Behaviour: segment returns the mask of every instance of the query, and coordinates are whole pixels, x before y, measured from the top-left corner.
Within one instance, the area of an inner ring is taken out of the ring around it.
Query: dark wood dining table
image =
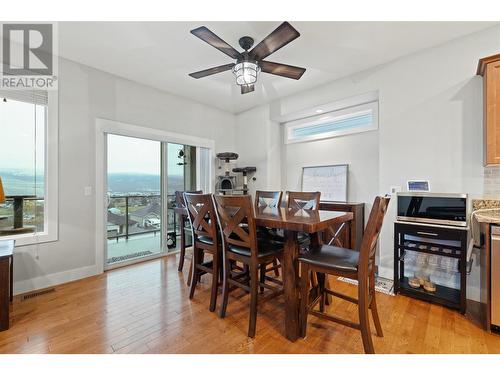
[[[256,225],[283,230],[285,239],[284,246],[284,253],[282,266],[285,303],[285,337],[291,341],[295,341],[299,336],[300,329],[299,324],[299,299],[300,291],[298,267],[299,245],[297,238],[298,232],[305,232],[311,234],[311,245],[317,245],[321,243],[321,232],[326,230],[327,228],[349,222],[353,219],[353,212],[348,212],[313,210],[304,210],[262,207],[255,210]]]

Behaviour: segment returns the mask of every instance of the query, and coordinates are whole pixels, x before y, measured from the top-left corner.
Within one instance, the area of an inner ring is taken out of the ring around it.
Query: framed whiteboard
[[[347,188],[348,164],[343,164],[341,165],[317,166],[307,167],[303,167],[302,180],[302,191],[317,191],[321,192],[321,201],[332,201],[347,202]]]

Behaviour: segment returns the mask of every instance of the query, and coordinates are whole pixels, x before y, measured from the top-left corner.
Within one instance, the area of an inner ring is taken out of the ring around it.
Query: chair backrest
[[[368,274],[369,270],[374,266],[377,240],[378,240],[383,222],[384,216],[385,216],[390,199],[390,197],[385,197],[377,196],[374,201],[364,233],[360,248],[358,268],[358,272]]]
[[[198,194],[202,194],[203,193],[201,190],[198,190],[194,191],[175,191],[175,201],[176,207],[181,207],[181,208],[185,207],[185,203],[183,194],[186,193]]]
[[[188,216],[193,232],[194,241],[197,241],[199,236],[204,236],[210,238],[215,246],[218,247],[217,226],[217,219],[212,198],[212,194],[184,193],[184,198],[185,206],[188,212]]]
[[[255,191],[255,208],[261,207],[278,208],[281,206],[282,195],[282,191]]]
[[[213,196],[215,203],[219,225],[223,239],[223,247],[224,251],[228,251],[233,246],[242,247],[248,249],[251,253],[251,257],[257,259],[257,244],[256,227],[254,217],[254,209],[250,195],[233,196],[217,195]]]
[[[287,191],[287,199],[286,208],[297,209],[301,209],[318,210],[319,206],[321,193],[319,192],[295,192]]]

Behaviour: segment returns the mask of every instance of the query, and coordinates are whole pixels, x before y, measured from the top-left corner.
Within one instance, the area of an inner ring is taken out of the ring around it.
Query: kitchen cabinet
[[[484,164],[489,165],[500,164],[500,54],[479,59],[477,74],[483,77],[483,93],[484,110],[483,114],[484,120]]]
[[[480,301],[479,310],[475,314],[482,327],[488,331],[500,332],[500,293],[498,293],[500,286],[499,266],[500,224],[499,218],[494,218],[488,217],[487,212],[477,217],[479,228],[479,255],[478,260],[480,268]]]

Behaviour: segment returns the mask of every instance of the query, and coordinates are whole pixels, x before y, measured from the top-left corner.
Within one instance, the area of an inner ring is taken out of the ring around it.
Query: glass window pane
[[[47,106],[19,101],[8,98],[0,100],[0,123],[2,142],[0,149],[0,175],[2,179],[5,192],[8,198],[6,203],[0,206],[0,236],[11,235],[16,233],[9,230],[14,226],[14,207],[13,196],[31,196],[22,200],[22,211],[18,211],[18,217],[22,227],[32,227],[32,231],[44,231],[45,159],[45,136],[47,117]]]
[[[338,130],[344,130],[348,129],[361,127],[366,126],[371,124],[373,120],[373,116],[372,113],[365,113],[367,114],[358,115],[338,120],[333,119],[332,121],[327,123],[303,127],[294,129],[293,134],[293,138],[327,133]]]
[[[293,120],[286,123],[285,143],[303,142],[323,139],[369,131],[378,129],[378,101],[371,101],[365,103],[354,105],[308,117]]]
[[[107,253],[107,264],[113,264],[156,254],[162,252],[161,241],[162,202],[161,197],[161,145],[158,141],[108,134],[107,139],[107,157],[108,169],[107,173],[108,193],[107,222],[107,236],[108,240]]]

